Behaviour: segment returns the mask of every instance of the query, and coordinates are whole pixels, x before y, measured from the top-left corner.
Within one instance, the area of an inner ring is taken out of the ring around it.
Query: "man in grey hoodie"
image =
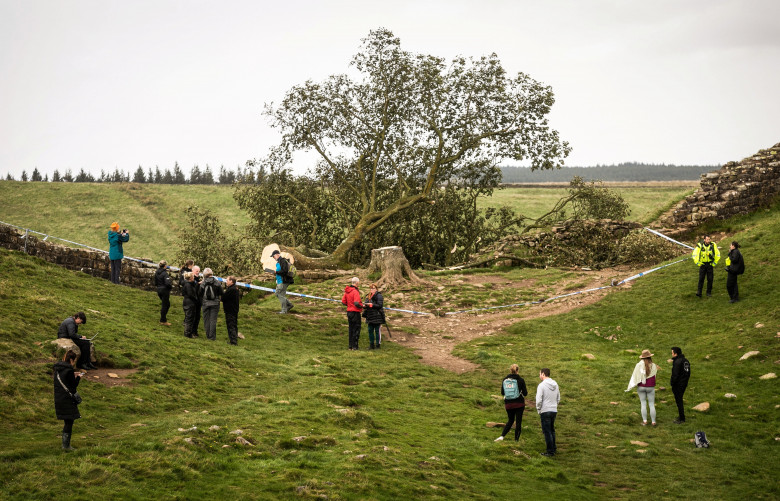
[[[202,305],[204,328],[208,339],[213,341],[216,340],[216,325],[220,302],[223,291],[220,282],[216,280],[210,268],[204,268],[204,278],[199,287],[198,296]]]
[[[554,425],[557,414],[557,407],[560,400],[560,393],[558,385],[550,376],[550,368],[541,368],[539,375],[541,382],[537,387],[536,396],[536,408],[541,420],[541,425],[546,444],[546,452],[541,453],[541,455],[550,457],[555,455],[557,451],[555,429]]]

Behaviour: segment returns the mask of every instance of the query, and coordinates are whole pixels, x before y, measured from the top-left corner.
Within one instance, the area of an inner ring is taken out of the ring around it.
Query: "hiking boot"
[[[376,349],[380,349],[381,347],[381,343],[377,343],[376,345]]]
[[[543,452],[539,454],[542,456],[549,457],[551,457],[555,456],[555,453],[547,452]]]
[[[371,350],[375,349],[375,346],[372,342],[369,347],[370,351]]]
[[[67,452],[70,452],[76,450],[70,446],[71,434],[66,433],[62,433],[62,449]]]
[[[696,297],[697,297],[701,298],[702,296],[702,294],[700,293],[696,293]]]
[[[287,312],[291,311],[294,308],[294,304],[290,304],[289,308],[288,308]]]
[[[712,294],[711,293],[707,293],[706,296],[708,297],[712,297]]]
[[[94,365],[91,362],[84,365],[84,367],[88,370],[97,370],[98,368],[98,367]]]
[[[504,436],[502,436],[504,435],[500,436],[493,441],[495,442],[503,441],[504,440]]]
[[[672,422],[675,424],[684,424],[685,422],[685,420],[676,419]]]

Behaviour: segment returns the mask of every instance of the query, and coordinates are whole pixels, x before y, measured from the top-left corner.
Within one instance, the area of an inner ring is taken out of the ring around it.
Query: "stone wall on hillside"
[[[720,170],[702,175],[699,189],[659,218],[658,223],[675,229],[674,234],[688,233],[707,220],[716,219],[726,219],[737,215],[750,213],[771,203],[780,193],[780,142],[771,148],[761,150],[757,153],[739,162],[727,162]]]
[[[20,251],[71,270],[80,271],[99,278],[110,280],[110,261],[107,253],[81,248],[69,247],[40,239],[33,234],[6,224],[0,224],[0,246],[16,251]],[[150,262],[146,263],[125,259],[122,264],[120,279],[122,284],[145,290],[154,290],[153,278],[157,265]],[[329,270],[298,270],[299,277],[308,281],[321,281],[348,275],[353,276],[355,271]],[[275,275],[268,273],[242,277],[237,277],[239,281],[249,283],[253,280],[264,282],[275,282]],[[172,293],[179,294],[178,271],[168,270],[174,285]]]

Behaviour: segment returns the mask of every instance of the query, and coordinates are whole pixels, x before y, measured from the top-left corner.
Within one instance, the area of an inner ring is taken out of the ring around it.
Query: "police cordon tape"
[[[690,259],[689,256],[684,258],[634,275],[609,285],[582,290],[538,300],[497,306],[470,309],[444,313],[445,316],[468,313],[540,304],[567,297],[616,287],[654,272]],[[25,237],[29,232],[44,236],[44,241],[51,238],[107,254],[107,251],[86,245],[0,221],[0,223],[25,231]],[[287,295],[311,299],[323,300],[341,304],[341,300],[287,291]],[[275,289],[242,282],[236,282],[236,286],[268,292],[277,292]],[[693,249],[693,247],[678,241],[649,228],[645,227],[647,231],[686,248]],[[431,313],[419,311],[384,307],[385,310],[421,315],[435,316]],[[155,266],[155,263],[132,257],[124,257],[124,259]],[[173,271],[180,271],[178,267],[168,266],[167,268]],[[214,277],[221,282],[226,282],[223,277]]]

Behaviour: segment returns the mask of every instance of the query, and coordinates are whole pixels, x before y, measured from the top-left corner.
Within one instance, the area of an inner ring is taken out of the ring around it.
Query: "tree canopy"
[[[256,221],[257,231],[269,235],[281,230],[296,234],[287,244],[305,243],[331,253],[331,262],[342,262],[366,236],[399,214],[423,203],[431,204],[446,198],[438,192],[451,185],[468,185],[488,194],[501,181],[497,166],[501,160],[529,161],[532,169],[559,168],[571,149],[549,125],[547,117],[554,102],[553,90],[523,73],[509,77],[495,54],[478,58],[457,57],[448,63],[444,58],[404,51],[398,38],[385,28],[371,31],[352,60],[349,74],[332,75],[321,82],[308,81],[289,90],[279,105],[267,104],[265,113],[281,134],[281,141],[266,156],[253,162],[268,175],[237,187],[236,200]],[[318,161],[300,181],[287,173],[295,152],[315,151]]]

